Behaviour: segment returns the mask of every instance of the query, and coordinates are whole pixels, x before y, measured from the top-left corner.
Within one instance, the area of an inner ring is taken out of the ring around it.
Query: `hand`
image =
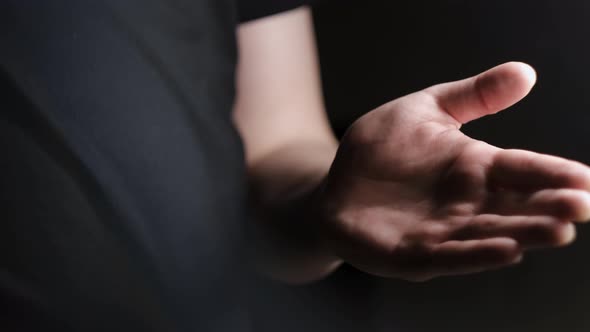
[[[345,261],[365,271],[376,275],[422,281],[438,276],[464,274],[499,268],[519,262],[525,249],[562,246],[572,242],[576,234],[572,222],[590,219],[590,169],[582,164],[555,157],[517,150],[503,150],[466,136],[459,130],[462,124],[505,109],[526,96],[534,84],[536,77],[531,67],[521,63],[507,63],[470,79],[435,86],[391,102],[365,115],[352,125],[343,139],[336,158],[319,194],[322,218],[321,233],[327,240],[329,249]]]

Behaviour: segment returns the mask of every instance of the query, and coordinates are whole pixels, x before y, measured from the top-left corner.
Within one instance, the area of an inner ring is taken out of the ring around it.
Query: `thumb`
[[[493,68],[476,76],[459,81],[437,85],[425,91],[435,96],[440,106],[459,122],[463,124],[481,117],[501,111],[515,104],[528,94],[536,82],[536,74],[533,68],[526,64],[518,62],[509,62]]]

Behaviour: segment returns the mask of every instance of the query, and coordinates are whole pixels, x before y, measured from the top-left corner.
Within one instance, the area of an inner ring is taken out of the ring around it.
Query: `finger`
[[[569,221],[588,222],[590,219],[590,195],[587,191],[571,189],[548,189],[537,192],[532,195],[506,191],[496,193],[487,201],[481,213],[503,215],[538,216],[542,215],[551,216],[562,220]]]
[[[562,221],[556,218],[544,216],[514,216],[486,215],[479,215],[466,225],[456,230],[450,237],[453,240],[470,240],[503,237],[511,238],[517,241],[521,247],[526,248],[557,247],[564,246],[571,243],[575,238],[575,228],[572,223]]]
[[[528,151],[518,150],[500,150],[495,156],[489,169],[488,174],[488,185],[492,188],[506,188],[523,191],[535,191],[540,189],[559,188],[565,188],[586,190],[590,190],[590,168],[583,164],[557,157],[540,154]]]
[[[435,248],[431,255],[432,266],[430,268],[429,274],[438,276],[461,275],[482,272],[488,270],[492,270],[515,264],[521,261],[522,257],[522,252],[517,242],[512,239],[506,238],[494,238],[493,239],[462,241],[450,241],[442,243]]]
[[[517,62],[511,62],[496,67],[476,76],[463,80],[434,86],[424,91],[435,96],[439,104],[445,110],[459,122],[463,124],[487,115],[496,113],[511,106],[519,101],[529,93],[536,81],[536,72],[528,65]]]

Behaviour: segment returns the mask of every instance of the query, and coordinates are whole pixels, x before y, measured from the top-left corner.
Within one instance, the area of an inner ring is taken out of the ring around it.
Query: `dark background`
[[[316,26],[320,50],[327,107],[335,129],[340,135],[355,118],[383,103],[436,83],[464,78],[506,61],[515,60],[528,62],[538,70],[539,83],[529,97],[510,111],[478,121],[465,127],[468,134],[505,148],[524,148],[590,162],[590,141],[587,137],[590,109],[589,79],[590,75],[590,2],[584,0],[536,1],[515,0],[471,1],[466,0],[412,1],[355,1],[339,0],[320,3],[315,8]],[[262,300],[256,309],[256,331],[475,331],[479,332],[496,331],[590,331],[590,272],[588,254],[590,247],[590,225],[580,228],[577,243],[569,248],[530,254],[520,266],[502,271],[467,277],[441,279],[423,284],[373,278],[346,267],[324,282],[310,286],[293,288],[276,285],[264,285],[269,294],[257,294]]]

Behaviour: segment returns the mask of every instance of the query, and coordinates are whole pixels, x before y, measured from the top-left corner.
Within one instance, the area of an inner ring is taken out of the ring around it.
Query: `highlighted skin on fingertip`
[[[567,223],[564,227],[562,232],[559,235],[559,237],[557,243],[558,246],[565,246],[569,245],[575,241],[576,237],[576,229],[573,223]]]
[[[537,73],[535,69],[529,65],[525,63],[521,62],[512,62],[513,65],[521,67],[522,73],[525,78],[529,83],[531,87],[536,83],[537,79]]]
[[[582,207],[578,217],[577,218],[576,222],[581,223],[589,223],[590,221],[590,193],[585,192],[581,194],[582,200],[581,205]]]

